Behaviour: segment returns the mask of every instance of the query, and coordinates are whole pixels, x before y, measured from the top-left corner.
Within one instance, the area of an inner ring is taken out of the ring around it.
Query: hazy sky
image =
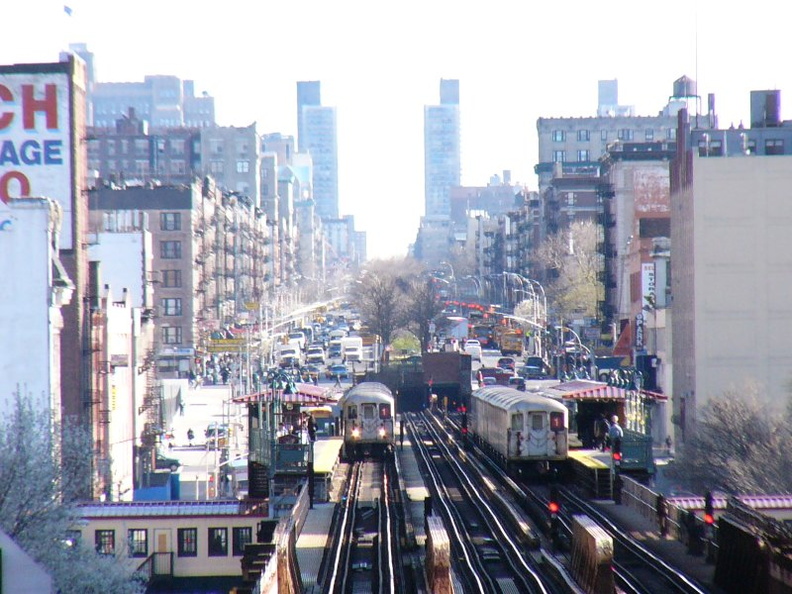
[[[439,78],[459,78],[462,127],[462,184],[485,186],[492,174],[512,170],[512,180],[536,190],[537,117],[595,115],[598,79],[618,79],[620,104],[634,105],[639,115],[655,115],[667,101],[674,80],[685,73],[698,81],[699,95],[715,92],[721,127],[749,120],[749,90],[777,88],[782,91],[782,119],[792,87],[788,20],[784,3],[765,0],[731,3],[683,0],[659,2],[569,0],[565,2],[433,0],[382,2],[355,0],[228,0],[219,3],[200,0],[67,0],[73,16],[67,16],[62,0],[6,0],[0,13],[4,26],[0,41],[0,63],[53,62],[69,42],[85,42],[94,54],[99,82],[142,81],[146,74],[166,74],[194,80],[197,94],[205,90],[215,97],[219,125],[245,126],[256,120],[259,133],[279,132],[296,136],[296,80],[321,80],[323,103],[338,109],[340,211],[355,215],[357,228],[368,232],[369,257],[403,255],[415,237],[423,206],[423,105],[439,103]]]

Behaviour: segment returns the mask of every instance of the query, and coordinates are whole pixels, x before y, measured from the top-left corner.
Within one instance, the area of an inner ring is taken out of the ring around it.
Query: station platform
[[[335,471],[339,468],[339,454],[343,441],[341,437],[331,437],[317,440],[314,445],[315,500],[313,508],[309,510],[302,531],[297,539],[296,546],[297,559],[305,592],[312,592],[317,584],[318,576],[329,539],[329,535],[337,501],[336,495],[340,492],[340,485],[344,477]],[[316,591],[321,591],[317,586]]]
[[[405,514],[408,514],[412,524],[416,542],[419,547],[424,548],[426,541],[426,534],[424,524],[424,501],[429,495],[419,468],[414,447],[409,438],[406,435],[402,445],[397,446],[396,451],[400,463],[404,486],[409,505],[405,506]]]
[[[612,501],[596,500],[592,502],[598,509],[615,523],[622,527],[637,541],[649,550],[663,558],[668,564],[681,570],[687,575],[697,582],[704,592],[715,594],[723,594],[722,590],[713,584],[714,578],[715,564],[707,562],[706,555],[697,556],[688,554],[686,545],[670,536],[662,538],[659,533],[655,524],[636,511],[624,505],[617,505]]]

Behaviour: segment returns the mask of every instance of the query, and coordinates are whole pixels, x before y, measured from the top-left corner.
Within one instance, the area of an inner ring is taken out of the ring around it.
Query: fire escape
[[[143,463],[144,473],[153,470],[153,460],[157,444],[160,440],[163,433],[161,403],[161,388],[156,376],[156,355],[153,348],[146,352],[142,363],[137,370],[138,375],[146,374],[146,384],[143,403],[138,409],[138,415],[145,415],[143,422],[143,430],[141,436],[141,459]]]
[[[612,198],[616,195],[610,183],[602,183],[597,188],[597,198],[601,206],[598,218],[598,236],[597,251],[602,257],[602,267],[598,273],[598,278],[601,292],[598,296],[598,310],[602,335],[611,332],[615,311],[615,304],[617,300],[616,257],[616,251],[613,244],[613,230],[616,224],[615,216],[611,211]]]

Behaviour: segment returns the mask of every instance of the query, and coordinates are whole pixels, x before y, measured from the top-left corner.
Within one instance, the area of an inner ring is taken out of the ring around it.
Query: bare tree
[[[670,476],[682,479],[699,492],[709,489],[716,489],[731,493],[767,493],[790,492],[792,488],[792,433],[787,412],[787,419],[758,398],[759,390],[754,386],[747,386],[710,400],[703,410],[697,425],[697,432],[685,445],[683,455],[674,465]]]
[[[441,314],[444,307],[443,301],[439,298],[436,286],[432,278],[422,277],[411,280],[405,311],[404,325],[420,340],[422,353],[427,350],[431,340],[430,329],[431,324],[435,323],[439,331],[448,322]]]
[[[75,506],[77,493],[83,488],[85,475],[89,475],[92,446],[90,432],[75,426],[53,427],[47,414],[33,409],[30,401],[17,394],[13,413],[0,422],[0,527],[7,533],[31,556],[49,570],[58,589],[62,594],[113,592],[124,594],[143,592],[142,582],[114,557],[103,557],[91,548],[69,540],[68,533],[78,519]],[[61,432],[62,440],[52,439]]]
[[[589,317],[596,317],[598,287],[597,273],[600,269],[602,256],[596,252],[598,234],[597,227],[592,221],[573,222],[570,227],[548,237],[537,250],[536,257],[540,264],[546,269],[553,272],[554,279],[546,283],[548,299],[554,303],[564,318],[570,318],[573,314]]]
[[[414,264],[404,259],[376,260],[369,264],[359,280],[353,286],[353,294],[357,302],[363,320],[372,332],[380,336],[384,346],[390,344],[395,331],[399,329],[403,319],[404,295],[409,285],[407,278],[414,273]]]

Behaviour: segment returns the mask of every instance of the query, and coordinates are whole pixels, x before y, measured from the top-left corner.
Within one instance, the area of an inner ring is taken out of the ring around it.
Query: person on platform
[[[623,431],[618,422],[619,420],[618,415],[613,415],[611,419],[611,424],[608,431],[608,439],[612,449],[614,444],[619,439],[620,443],[623,438]]]

